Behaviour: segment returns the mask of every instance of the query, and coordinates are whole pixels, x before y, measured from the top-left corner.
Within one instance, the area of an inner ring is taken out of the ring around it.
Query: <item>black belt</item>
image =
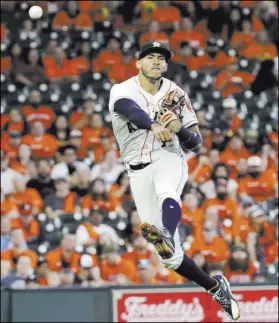
[[[134,165],[129,165],[130,167],[130,169],[135,170],[139,170],[144,168],[148,166],[149,165],[151,164],[149,163],[144,163],[146,164],[140,163],[142,164]]]

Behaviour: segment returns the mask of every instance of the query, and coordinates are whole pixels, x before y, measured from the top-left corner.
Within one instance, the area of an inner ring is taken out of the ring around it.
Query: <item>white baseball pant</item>
[[[128,174],[130,179],[130,184],[133,196],[141,222],[157,226],[159,228],[163,228],[162,217],[162,203],[167,198],[171,198],[175,200],[181,205],[180,197],[184,186],[188,178],[188,167],[180,155],[163,150],[152,152],[152,163],[148,166],[139,170],[128,170]],[[164,259],[160,258],[165,267],[174,269],[178,268],[182,261],[183,260],[184,252],[181,246],[178,230],[177,228],[174,235],[175,247],[175,253],[173,257],[168,259]]]

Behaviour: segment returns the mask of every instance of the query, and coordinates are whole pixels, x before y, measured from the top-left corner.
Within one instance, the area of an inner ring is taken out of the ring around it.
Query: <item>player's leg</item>
[[[225,277],[221,276],[210,277],[202,269],[197,266],[193,260],[186,255],[182,249],[179,237],[177,226],[181,217],[180,197],[184,186],[187,180],[187,170],[178,158],[170,155],[168,161],[166,155],[164,159],[157,160],[156,170],[154,173],[154,184],[159,207],[162,213],[162,222],[164,226],[174,238],[175,248],[174,255],[168,259],[162,259],[163,264],[167,267],[174,269],[177,273],[205,288],[214,299],[218,301],[230,318],[235,319],[239,319],[239,308],[237,303],[231,293],[229,285]],[[173,172],[169,171],[170,167],[174,170]],[[163,231],[162,233],[163,237],[165,235]]]

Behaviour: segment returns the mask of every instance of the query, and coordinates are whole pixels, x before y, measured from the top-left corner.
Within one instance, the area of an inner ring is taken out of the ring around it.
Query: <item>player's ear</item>
[[[141,67],[141,63],[139,59],[137,62],[136,60],[136,66],[139,70]]]

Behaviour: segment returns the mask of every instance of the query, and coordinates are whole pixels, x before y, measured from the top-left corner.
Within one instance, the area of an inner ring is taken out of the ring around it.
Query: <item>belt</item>
[[[142,164],[134,165],[129,165],[130,167],[130,169],[134,170],[138,170],[143,169],[152,163],[144,163],[146,164],[140,163]]]

